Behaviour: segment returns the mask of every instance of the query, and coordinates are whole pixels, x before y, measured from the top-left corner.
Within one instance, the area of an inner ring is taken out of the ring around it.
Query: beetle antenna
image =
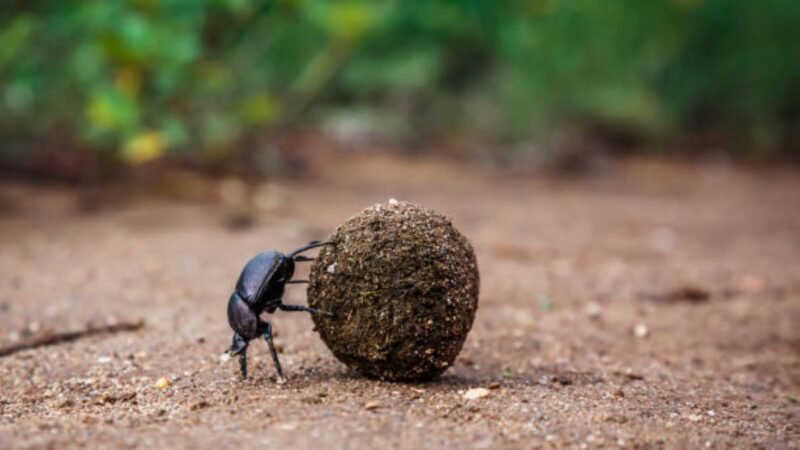
[[[326,245],[331,245],[335,244],[331,241],[319,241],[315,240],[310,242],[306,245],[288,254],[289,257],[293,258],[299,254],[308,250]]]
[[[297,262],[307,262],[312,261],[316,258],[299,255],[294,257],[294,261]]]

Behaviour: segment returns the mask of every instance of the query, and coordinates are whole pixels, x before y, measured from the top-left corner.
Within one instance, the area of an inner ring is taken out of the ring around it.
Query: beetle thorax
[[[231,297],[228,304],[227,315],[229,324],[234,331],[246,339],[251,339],[256,337],[259,332],[259,325],[260,321],[257,314],[252,309],[238,294],[234,292]]]

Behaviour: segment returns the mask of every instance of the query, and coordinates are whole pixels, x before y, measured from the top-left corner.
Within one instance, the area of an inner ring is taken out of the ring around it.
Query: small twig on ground
[[[100,326],[95,326],[90,324],[85,328],[80,330],[57,333],[49,332],[30,338],[22,342],[4,347],[0,347],[0,357],[5,357],[18,352],[37,348],[47,346],[70,342],[87,337],[103,334],[112,334],[123,332],[136,331],[144,326],[144,320],[141,319],[133,322],[121,322]]]
[[[708,301],[711,297],[711,293],[706,289],[700,286],[692,285],[685,285],[663,293],[651,293],[643,294],[642,298],[653,301],[669,303],[687,302],[688,303],[702,303]]]

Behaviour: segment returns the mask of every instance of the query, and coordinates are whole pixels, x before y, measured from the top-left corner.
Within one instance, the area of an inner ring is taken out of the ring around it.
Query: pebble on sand
[[[364,406],[364,409],[369,411],[378,409],[381,405],[379,402],[375,401],[369,401],[371,402],[367,402]]]
[[[473,400],[488,396],[490,392],[487,388],[472,388],[467,391],[463,396],[467,400]]]

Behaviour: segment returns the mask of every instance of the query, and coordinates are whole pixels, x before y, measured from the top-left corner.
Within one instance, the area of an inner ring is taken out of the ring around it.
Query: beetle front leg
[[[225,362],[232,356],[239,356],[240,371],[243,380],[247,378],[247,358],[246,354],[249,341],[236,332],[233,336],[231,347],[226,350],[223,353],[221,357],[221,362]]]
[[[269,348],[278,376],[278,383],[282,383],[286,382],[286,378],[284,377],[275,346],[273,340],[271,323],[267,322],[262,322],[263,330],[263,336]]]
[[[240,370],[241,376],[243,380],[247,379],[248,375],[247,359],[247,355],[246,351],[244,351],[239,354],[239,360]]]

